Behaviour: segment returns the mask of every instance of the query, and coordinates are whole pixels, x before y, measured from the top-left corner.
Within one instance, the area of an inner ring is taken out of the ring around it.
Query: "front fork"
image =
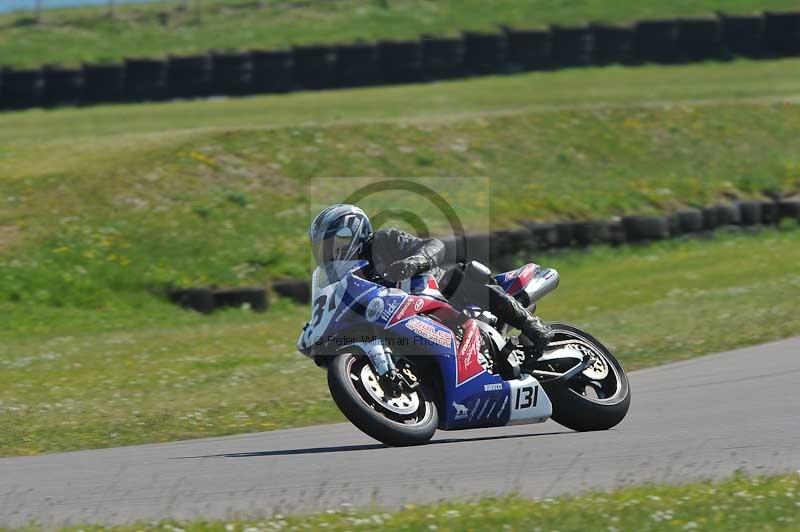
[[[393,359],[391,350],[385,346],[382,340],[376,339],[371,341],[354,344],[364,351],[369,359],[370,364],[377,375],[380,383],[392,396],[399,396],[405,391],[412,391],[419,386],[419,380],[411,373],[407,373],[408,367],[404,365],[404,371],[398,371]]]
[[[367,342],[361,342],[354,345],[364,351],[369,359],[372,367],[376,374],[380,378],[389,373],[396,368],[391,356],[391,351],[384,345],[382,340],[377,339]]]

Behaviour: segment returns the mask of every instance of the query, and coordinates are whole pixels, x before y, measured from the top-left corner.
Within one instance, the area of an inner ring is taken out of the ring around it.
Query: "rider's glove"
[[[417,275],[430,269],[432,265],[430,259],[421,255],[416,255],[400,260],[394,262],[388,267],[384,277],[392,282],[399,282]]]

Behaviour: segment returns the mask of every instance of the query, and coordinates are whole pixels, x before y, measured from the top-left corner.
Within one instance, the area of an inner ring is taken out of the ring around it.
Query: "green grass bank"
[[[255,3],[238,0],[211,0],[191,5],[181,2],[162,2],[118,6],[115,18],[109,18],[106,6],[49,10],[45,12],[42,24],[36,24],[30,11],[0,15],[0,65],[22,67],[52,63],[72,65],[82,62],[111,62],[126,57],[152,57],[219,50],[278,48],[311,43],[336,43],[387,38],[415,38],[422,34],[452,34],[462,30],[491,30],[502,24],[524,27],[535,27],[554,23],[573,24],[595,21],[622,22],[654,17],[707,15],[722,10],[733,13],[798,8],[794,0],[668,0],[621,0],[614,2],[599,0],[496,0],[489,2],[478,0],[327,0],[323,2],[264,0]]]

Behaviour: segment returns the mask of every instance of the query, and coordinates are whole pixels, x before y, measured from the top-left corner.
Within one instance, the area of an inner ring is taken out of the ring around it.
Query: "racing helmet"
[[[318,265],[323,265],[333,261],[348,261],[357,259],[362,250],[367,239],[372,233],[372,227],[368,217],[360,208],[349,204],[337,204],[326,208],[315,217],[310,227],[309,234],[313,255]]]

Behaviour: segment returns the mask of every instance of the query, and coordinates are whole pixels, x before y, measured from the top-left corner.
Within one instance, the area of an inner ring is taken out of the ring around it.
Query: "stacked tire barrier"
[[[764,38],[768,53],[774,56],[788,56],[800,54],[800,12],[793,13],[765,13],[765,19]]]
[[[229,288],[225,289],[211,288],[175,288],[168,290],[167,295],[171,302],[202,313],[209,314],[220,308],[245,308],[258,312],[263,312],[267,310],[269,303],[267,292],[263,287],[251,287],[247,288]]]
[[[722,16],[721,21],[723,43],[728,53],[744,57],[755,58],[763,57],[764,51],[764,17],[753,15],[742,15],[740,16]]]
[[[13,70],[7,69],[2,72],[2,78],[0,88],[0,107],[10,109],[20,109],[41,106],[41,96],[43,88],[42,70],[30,69]]]
[[[335,67],[336,55],[336,48],[329,46],[307,46],[294,48],[292,52],[294,85],[298,90],[316,90],[336,87]]]
[[[448,37],[443,38],[431,37],[424,37],[422,41],[422,53],[424,78],[428,80],[442,80],[460,77],[465,74],[462,65],[464,54],[464,44],[462,38]]]
[[[121,101],[124,97],[125,92],[125,70],[124,65],[84,65],[82,69],[83,77],[83,90],[81,99],[82,103],[93,104],[97,103]]]
[[[165,99],[167,95],[167,61],[153,59],[126,59],[125,64],[124,98],[128,101],[155,101]]]
[[[594,62],[599,65],[620,64],[628,65],[633,63],[636,57],[635,52],[635,32],[633,26],[619,26],[599,24],[594,24],[592,28],[594,38],[593,42],[594,50]]]
[[[379,63],[379,46],[371,43],[358,43],[355,44],[337,46],[335,56],[335,67],[336,85],[340,87],[353,87],[377,85],[383,81],[381,65]]]
[[[582,248],[595,244],[618,245],[625,243],[643,243],[694,235],[704,235],[722,228],[755,228],[761,226],[774,226],[784,220],[793,220],[800,224],[800,198],[788,198],[776,200],[744,200],[728,203],[721,203],[702,208],[685,208],[667,215],[633,215],[607,220],[591,220],[560,222],[529,222],[519,229],[495,231],[491,233],[467,234],[462,240],[467,260],[476,260],[492,265],[496,271],[502,271],[519,266],[520,254],[571,248]],[[278,295],[303,303],[309,303],[311,293],[308,279],[285,279],[274,283],[272,289]],[[457,237],[442,237],[445,246],[447,263],[454,263],[457,259]]]
[[[417,82],[423,80],[423,66],[422,43],[418,41],[383,41],[378,44],[378,64],[381,69],[381,75],[384,82],[393,84]]]
[[[696,18],[645,20],[629,25],[592,24],[581,26],[529,29],[504,27],[492,32],[466,32],[457,36],[424,36],[415,40],[296,47],[290,50],[257,50],[242,52],[201,54],[160,59],[129,59],[114,65],[83,65],[80,69],[51,66],[35,69],[4,69],[0,74],[0,109],[21,109],[33,107],[128,101],[150,101],[211,96],[280,93],[296,90],[318,90],[443,80],[465,77],[596,65],[673,64],[741,57],[770,58],[800,56],[800,11],[739,15],[722,14]]]
[[[280,93],[287,92],[293,89],[293,81],[295,77],[293,70],[295,63],[294,59],[295,55],[287,50],[277,50],[273,51],[253,51],[250,55],[250,82],[245,92],[254,93]],[[311,71],[314,66],[302,65]],[[313,72],[307,75],[313,78]],[[300,52],[301,57],[304,52]]]
[[[722,24],[719,18],[710,18],[688,19],[679,20],[676,35],[677,52],[681,60],[686,62],[701,61],[712,59],[720,59],[726,55],[723,46]]]
[[[498,65],[506,65],[506,35],[502,33],[480,33],[468,32],[463,35],[463,55],[462,60],[464,73],[470,75],[479,75],[500,73]]]
[[[541,70],[551,68],[553,64],[552,53],[552,35],[550,31],[545,29],[519,29],[505,28],[506,38],[506,61],[510,72]]]
[[[556,26],[551,29],[552,39],[552,44],[553,64],[563,67],[568,67],[587,66],[593,64],[594,46],[594,34],[590,26],[580,27],[560,27]]]
[[[170,98],[193,98],[211,95],[211,55],[205,55],[181,56],[171,56],[168,61],[166,82],[167,92]]]
[[[639,22],[636,26],[635,38],[636,59],[642,63],[660,63],[667,64],[679,62],[680,55],[678,49],[678,21],[673,19],[666,19],[662,20],[651,20]]]
[[[44,67],[42,70],[42,87],[41,102],[44,107],[53,107],[61,105],[75,105],[80,103],[82,97],[84,78],[81,71],[77,69],[53,67]]]
[[[211,86],[210,90],[212,94],[237,96],[246,94],[251,91],[252,70],[253,65],[251,52],[240,52],[238,53],[219,53],[211,55],[211,62],[213,66],[211,70]]]

